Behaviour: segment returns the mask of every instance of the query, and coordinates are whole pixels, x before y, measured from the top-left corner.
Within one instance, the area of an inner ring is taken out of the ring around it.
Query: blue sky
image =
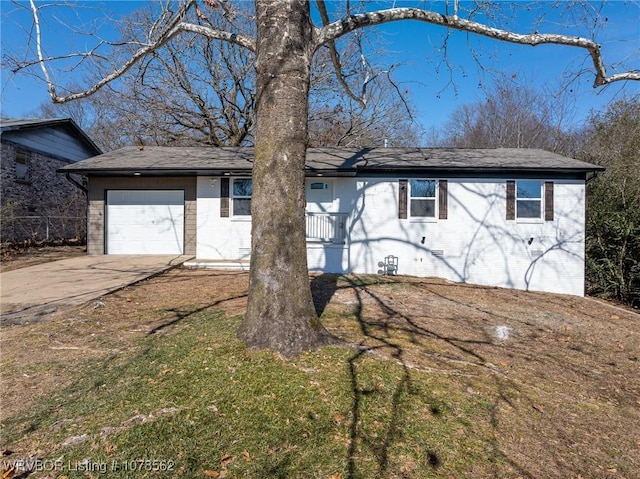
[[[483,99],[485,88],[491,86],[494,72],[498,72],[531,86],[555,92],[563,87],[572,110],[571,124],[580,124],[592,109],[600,110],[611,101],[624,95],[640,93],[640,82],[625,82],[594,90],[592,68],[587,52],[576,48],[545,45],[534,47],[507,44],[458,32],[451,32],[447,44],[448,61],[453,70],[444,67],[441,53],[445,32],[442,28],[415,22],[398,22],[375,28],[380,34],[382,55],[374,60],[379,65],[396,64],[395,75],[410,92],[419,121],[426,130],[443,125],[457,106]],[[591,13],[608,19],[596,33],[595,38],[601,45],[606,64],[640,70],[640,6],[637,2],[609,1],[602,7],[600,2],[590,3]],[[511,21],[516,32],[527,33],[536,30],[542,33],[561,33],[591,37],[591,31],[582,18],[575,18],[574,13],[563,8],[551,9],[552,1],[519,3],[530,8]],[[47,90],[43,82],[30,75],[14,75],[2,68],[2,117],[21,117],[30,115],[43,102],[48,101]],[[105,36],[115,35],[111,22],[104,20],[102,9],[104,5],[116,14],[128,13],[146,2],[132,1],[84,2],[90,8],[74,9],[47,8],[47,13],[63,18],[71,26],[80,29],[90,24]],[[1,33],[3,53],[25,52],[26,34],[33,27],[29,13],[8,0],[0,0],[2,15]],[[48,22],[43,25],[43,34],[50,53],[60,54],[90,48],[92,39],[65,34],[59,26]],[[445,13],[445,2],[436,2],[433,9]],[[397,2],[396,5],[420,6],[422,2]],[[73,73],[60,72],[66,82],[73,80]],[[542,10],[547,13],[545,22],[535,22]],[[484,72],[477,65],[474,55],[482,62]],[[585,70],[589,71],[575,78],[576,74]],[[31,73],[40,73],[36,68]],[[452,0],[447,7],[452,8]],[[379,3],[388,7],[389,3]]]

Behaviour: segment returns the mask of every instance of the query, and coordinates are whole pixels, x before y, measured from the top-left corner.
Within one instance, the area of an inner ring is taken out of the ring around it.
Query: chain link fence
[[[86,217],[62,216],[16,216],[2,219],[0,235],[2,243],[10,242],[29,241],[51,241],[78,238],[85,239],[87,230]]]

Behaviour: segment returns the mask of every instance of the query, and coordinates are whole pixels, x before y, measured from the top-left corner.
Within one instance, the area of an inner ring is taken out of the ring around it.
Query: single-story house
[[[65,165],[103,153],[100,149],[74,121],[68,118],[22,119],[4,119],[0,120],[1,166],[1,199],[2,241],[18,241],[30,239],[57,239],[85,235],[86,197],[83,191],[62,176],[57,174],[57,170]]]
[[[307,250],[309,271],[366,274],[387,273],[440,277],[458,282],[579,295],[584,293],[585,232],[585,185],[588,178],[604,168],[541,150],[521,149],[371,148],[309,148],[306,165]],[[88,254],[151,254],[166,253],[195,255],[195,263],[229,265],[231,261],[246,263],[250,257],[252,148],[172,147],[128,147],[64,167],[61,171],[87,175],[89,191]]]

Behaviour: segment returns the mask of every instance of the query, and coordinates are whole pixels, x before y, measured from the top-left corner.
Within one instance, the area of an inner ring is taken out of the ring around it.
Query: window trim
[[[521,223],[541,223],[554,221],[554,180],[547,180],[531,178],[524,178],[516,180],[507,180],[506,185],[506,220],[515,221]],[[523,181],[539,182],[540,186],[540,198],[519,198],[517,194],[517,183]],[[538,201],[540,204],[540,215],[537,217],[519,217],[517,213],[519,201]]]
[[[515,216],[517,221],[522,222],[539,222],[543,221],[544,215],[544,204],[543,181],[535,179],[522,179],[516,180],[515,197]],[[519,183],[525,183],[523,182],[532,183],[538,183],[538,197],[530,197],[526,196],[522,197],[519,196]],[[535,203],[539,205],[538,216],[520,216],[520,204],[525,202],[528,203]]]

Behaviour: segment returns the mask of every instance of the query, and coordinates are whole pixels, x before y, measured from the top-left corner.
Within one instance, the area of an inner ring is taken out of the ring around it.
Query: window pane
[[[517,181],[517,198],[541,198],[541,181],[529,180],[524,181]]]
[[[541,218],[541,200],[517,200],[517,218]]]
[[[251,216],[251,199],[245,199],[233,198],[233,216]]]
[[[29,179],[29,168],[27,164],[17,163],[16,164],[16,178],[19,180],[28,181]]]
[[[313,190],[327,190],[328,188],[328,184],[323,182],[315,182],[310,184],[310,189]]]
[[[16,152],[15,160],[16,162],[16,180],[29,181],[29,155],[26,151],[18,149]]]
[[[435,198],[436,184],[436,180],[410,180],[411,197],[422,197]]]
[[[411,217],[435,217],[435,200],[429,199],[411,199],[410,204],[410,213]]]
[[[252,179],[235,179],[233,182],[233,196],[246,196],[250,197],[252,193]]]

